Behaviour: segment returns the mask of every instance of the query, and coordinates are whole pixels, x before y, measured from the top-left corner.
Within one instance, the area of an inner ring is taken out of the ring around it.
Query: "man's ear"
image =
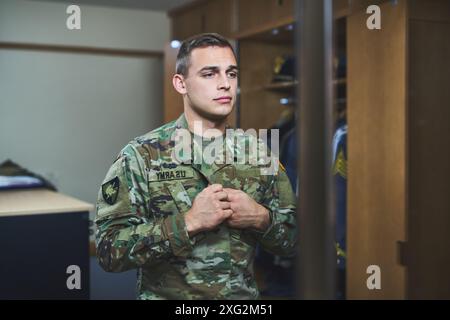
[[[186,86],[185,81],[183,76],[179,74],[175,74],[173,77],[172,82],[175,89],[178,93],[182,94],[186,94],[187,90],[186,91]]]

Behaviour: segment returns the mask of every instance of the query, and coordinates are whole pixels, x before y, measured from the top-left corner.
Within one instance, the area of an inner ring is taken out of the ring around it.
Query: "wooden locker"
[[[400,0],[395,4],[388,2],[380,4],[382,21],[381,30],[368,30],[366,26],[367,14],[363,5],[359,11],[350,10],[347,19],[348,87],[348,233],[347,290],[349,299],[417,299],[450,299],[450,275],[447,270],[450,263],[450,198],[448,194],[450,187],[450,110],[450,94],[447,87],[450,80],[450,2],[443,0],[430,1],[420,0]],[[368,276],[366,270],[369,265],[378,265],[381,269],[381,290],[369,290],[366,284]]]
[[[405,241],[406,233],[406,143],[406,55],[406,1],[400,1],[396,6],[386,3],[381,5],[382,15],[382,30],[369,30],[366,26],[367,15],[364,9],[347,17],[348,91],[347,103],[348,123],[348,185],[347,238],[347,298],[369,299],[374,298],[392,299],[405,297],[405,267],[399,264],[397,242]],[[381,270],[381,290],[368,290],[366,282],[369,276],[366,271],[370,265],[378,265]]]

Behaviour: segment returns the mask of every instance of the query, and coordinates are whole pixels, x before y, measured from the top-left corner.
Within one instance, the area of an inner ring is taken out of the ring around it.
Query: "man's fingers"
[[[227,193],[223,191],[218,191],[220,192],[215,193],[215,195],[217,199],[222,201],[223,200],[228,200],[228,195]]]
[[[233,201],[238,199],[243,192],[244,194],[246,193],[241,190],[233,189],[229,188],[225,188],[222,190],[228,194],[228,201]]]
[[[218,192],[223,190],[223,186],[220,184],[213,184],[208,187],[212,192]]]
[[[225,218],[229,218],[233,213],[233,210],[229,209],[225,209],[224,211],[223,209],[223,212],[225,216]]]
[[[235,212],[239,210],[239,205],[237,203],[229,201],[231,211],[232,209],[233,211],[234,212]]]
[[[231,204],[227,201],[221,201],[220,204],[220,208],[223,210],[227,209],[231,209]]]

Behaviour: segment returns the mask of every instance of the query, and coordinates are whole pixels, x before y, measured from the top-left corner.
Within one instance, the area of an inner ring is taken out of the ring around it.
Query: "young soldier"
[[[234,51],[229,42],[218,34],[201,34],[183,42],[177,57],[176,72],[173,78],[173,86],[183,96],[184,112],[178,119],[133,140],[124,147],[108,172],[99,193],[96,223],[97,254],[101,265],[106,271],[115,272],[138,269],[138,299],[255,299],[259,297],[253,270],[255,248],[258,242],[264,249],[278,255],[288,255],[293,253],[296,239],[295,197],[283,168],[271,174],[263,176],[260,164],[193,161],[191,156],[182,161],[174,158],[178,130],[185,130],[204,147],[224,136],[227,119],[233,109],[236,100],[238,69]],[[247,135],[246,141],[252,144],[257,143],[256,138]],[[194,132],[195,123],[202,125],[202,132]],[[235,149],[236,154],[250,152],[246,149]],[[225,137],[223,145],[230,146],[230,140]]]

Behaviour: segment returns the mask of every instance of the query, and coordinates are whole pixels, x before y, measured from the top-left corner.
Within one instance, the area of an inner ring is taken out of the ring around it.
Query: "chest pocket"
[[[191,208],[192,204],[192,202],[188,194],[183,185],[180,181],[174,181],[174,182],[167,185],[167,188],[172,197],[173,200],[179,212],[182,213],[187,211]]]
[[[183,186],[182,181],[193,179],[193,173],[192,169],[171,165],[164,165],[164,166],[153,168],[148,171],[148,186],[150,199],[148,205],[150,211],[154,218],[162,218],[174,214],[187,211],[191,205],[191,200]]]
[[[187,211],[192,205],[193,196],[195,196],[195,190],[190,190],[189,186],[194,184],[195,178],[194,170],[190,167],[172,166],[168,168],[160,167],[150,170],[148,174],[150,201],[148,205],[150,211],[155,218],[162,217]],[[184,185],[189,188],[187,190]]]

